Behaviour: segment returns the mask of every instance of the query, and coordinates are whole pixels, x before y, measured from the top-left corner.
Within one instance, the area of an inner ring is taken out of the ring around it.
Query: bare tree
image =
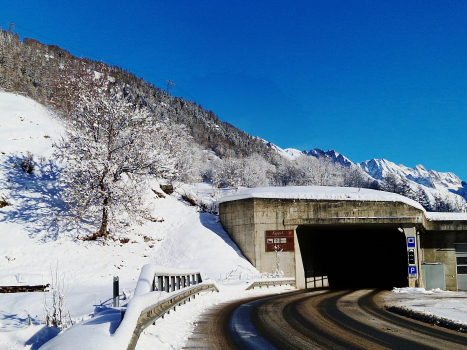
[[[77,220],[99,221],[99,229],[90,238],[107,237],[111,220],[113,227],[118,227],[121,217],[126,215],[131,221],[138,221],[146,212],[143,205],[144,183],[144,175],[171,176],[175,171],[175,162],[171,154],[171,143],[172,135],[167,125],[157,121],[147,110],[128,102],[118,89],[112,89],[107,76],[95,77],[93,72],[87,72],[88,76],[80,77],[73,76],[73,86],[79,90],[79,98],[70,110],[66,134],[55,146],[55,157],[64,162],[65,167],[62,178],[64,185],[64,200],[69,204],[71,216]]]

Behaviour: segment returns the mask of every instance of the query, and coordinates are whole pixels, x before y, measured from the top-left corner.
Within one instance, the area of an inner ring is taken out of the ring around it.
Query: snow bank
[[[462,213],[442,212],[426,212],[426,217],[428,221],[467,221],[467,213]]]
[[[463,292],[443,291],[439,289],[429,290],[428,291],[423,288],[394,288],[391,293],[387,293],[384,297],[385,304],[389,309],[394,308],[396,313],[399,311],[408,310],[414,313],[415,316],[420,315],[424,316],[420,320],[437,324],[441,321],[446,324],[442,326],[450,328],[449,325],[467,325],[467,307],[465,303],[467,296],[467,292]],[[414,316],[404,312],[404,316],[414,317]],[[461,328],[457,326],[456,331]]]
[[[19,274],[14,275],[6,275],[0,276],[0,286],[41,286],[45,285],[50,284],[52,280],[50,276],[39,274]]]
[[[347,187],[313,186],[290,186],[286,187],[269,187],[240,189],[236,194],[225,196],[220,198],[219,202],[225,202],[251,198],[297,199],[326,200],[372,201],[395,202],[405,203],[423,211],[423,207],[417,202],[403,196],[393,193],[368,189]]]

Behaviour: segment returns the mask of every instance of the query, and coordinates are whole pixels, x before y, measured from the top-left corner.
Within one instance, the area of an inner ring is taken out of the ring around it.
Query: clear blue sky
[[[428,169],[453,172],[467,181],[466,151],[467,121],[467,1],[395,0],[346,1],[342,0],[274,1],[214,0],[190,1],[184,0],[82,1],[0,1],[0,26],[7,30],[10,22],[16,23],[15,31],[22,37],[31,37],[45,43],[58,45],[74,54],[121,66],[164,89],[167,79],[174,81],[173,94],[193,100],[217,114],[220,118],[255,136],[259,136],[284,148],[336,150],[355,162],[376,158],[385,158],[396,163],[412,167],[420,163]]]

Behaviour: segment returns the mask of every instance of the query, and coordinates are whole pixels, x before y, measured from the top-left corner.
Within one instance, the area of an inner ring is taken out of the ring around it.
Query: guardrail
[[[260,288],[264,286],[268,287],[270,286],[287,285],[294,286],[296,285],[295,278],[275,278],[273,279],[263,280],[259,279],[255,280],[252,280],[246,288],[245,290],[249,290],[254,288],[256,287],[260,287]]]
[[[42,346],[39,350],[62,350],[65,343],[67,349],[79,350],[78,349],[96,350],[100,349],[127,350],[135,349],[137,342],[142,331],[166,313],[202,292],[209,291],[219,291],[215,284],[202,282],[200,273],[196,270],[175,269],[152,265],[145,265],[142,269],[134,294],[127,305],[125,312],[121,313],[122,320],[120,320],[120,309],[107,309],[91,318],[68,329]],[[116,328],[115,333],[111,331]],[[76,343],[76,339],[81,340]]]
[[[136,316],[135,312],[129,313],[132,308],[140,310],[141,309],[140,302],[136,307],[134,300],[144,299],[151,291],[159,291],[172,292],[165,299],[146,307],[140,311],[127,350],[131,350],[135,349],[137,342],[142,331],[166,313],[180,305],[201,292],[208,291],[219,291],[215,284],[204,284],[198,271],[189,270],[169,269],[165,268],[161,271],[159,266],[153,265],[145,265],[142,270],[135,292],[135,296],[129,303],[121,324],[114,334],[117,338],[120,329],[124,332],[128,326],[127,323],[133,325]],[[178,290],[178,293],[173,293]]]

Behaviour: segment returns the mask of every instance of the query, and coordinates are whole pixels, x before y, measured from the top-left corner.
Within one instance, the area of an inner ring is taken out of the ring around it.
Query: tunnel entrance
[[[390,289],[394,287],[408,287],[406,236],[395,227],[368,225],[322,225],[320,226],[299,226],[296,230],[304,267],[307,287],[318,287],[320,279],[323,286],[327,281],[330,286],[355,288],[383,288]]]

